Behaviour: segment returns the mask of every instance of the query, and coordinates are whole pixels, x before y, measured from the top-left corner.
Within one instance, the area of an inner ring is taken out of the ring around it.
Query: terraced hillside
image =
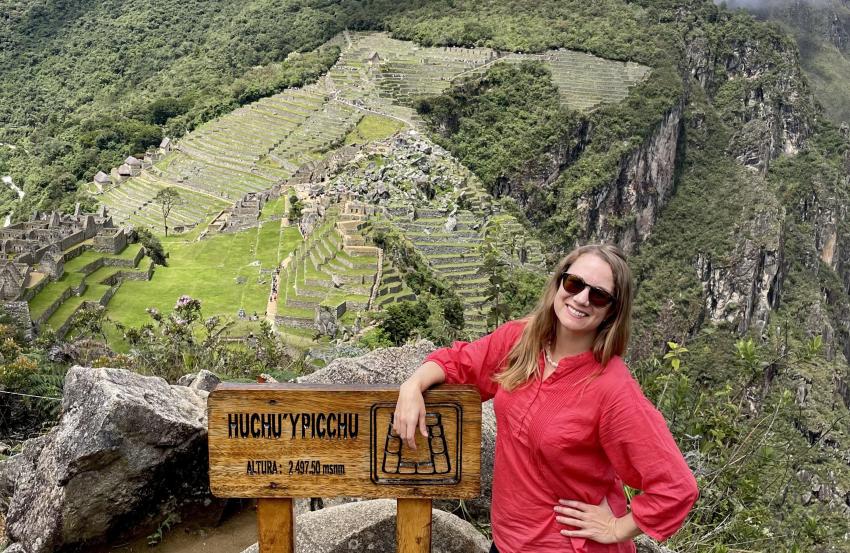
[[[411,219],[406,211],[398,208],[389,210],[388,217],[377,218],[375,225],[377,229],[391,227],[400,231],[427,263],[437,277],[449,284],[451,289],[459,296],[464,306],[464,317],[466,329],[473,335],[480,335],[488,332],[487,317],[491,304],[488,298],[489,276],[483,272],[484,259],[489,249],[493,249],[502,257],[527,270],[543,270],[544,264],[541,244],[530,236],[512,215],[499,215],[482,219],[481,213],[460,209],[452,216],[446,210],[429,207],[415,210],[415,218]]]
[[[322,222],[284,264],[275,320],[280,330],[285,333],[306,336],[324,333],[332,336],[339,327],[353,325],[359,313],[386,306],[393,302],[416,299],[401,281],[398,271],[384,260],[380,250],[368,244],[362,233],[368,216],[352,207],[352,203],[329,208]]]
[[[329,87],[335,91],[338,99],[355,100],[370,108],[391,114],[414,123],[418,120],[411,107],[417,97],[436,95],[443,92],[457,79],[480,72],[497,62],[541,61],[552,72],[553,80],[559,89],[562,102],[571,109],[584,111],[605,103],[618,102],[625,98],[629,88],[645,78],[649,72],[648,67],[634,63],[608,60],[585,53],[562,49],[549,51],[539,54],[523,54],[497,51],[489,48],[421,47],[412,42],[393,39],[382,33],[358,34],[329,73],[330,79]]]
[[[152,270],[152,262],[139,266],[144,256],[144,251],[140,244],[131,244],[126,247],[124,251],[117,255],[107,254],[88,249],[87,245],[79,246],[72,251],[66,253],[67,260],[64,266],[65,272],[60,279],[47,283],[28,300],[32,318],[35,324],[40,327],[47,326],[54,330],[59,336],[63,336],[67,331],[73,315],[87,303],[98,303],[106,306],[125,280],[149,280]]]
[[[625,98],[630,88],[647,77],[650,69],[646,66],[630,62],[618,62],[597,57],[586,53],[562,49],[539,54],[507,55],[507,61],[535,60],[542,61],[551,72],[553,81],[558,88],[562,102],[571,109],[585,112],[602,104],[620,102]]]
[[[365,114],[376,114],[389,117],[405,125],[416,127],[420,122],[412,106],[414,98],[442,93],[454,80],[478,72],[499,61],[540,60],[550,68],[564,103],[572,109],[587,110],[604,103],[621,101],[631,86],[647,76],[649,68],[635,64],[611,61],[579,52],[558,49],[535,55],[499,52],[488,48],[426,48],[407,41],[396,40],[383,33],[344,33],[331,41],[344,46],[338,62],[316,83],[300,89],[291,89],[240,108],[189,133],[178,142],[176,150],[147,170],[103,194],[99,199],[110,208],[117,222],[160,228],[160,207],[151,200],[162,187],[177,186],[184,201],[172,210],[170,226],[188,228],[209,218],[246,193],[268,189],[286,180],[304,164],[321,158],[338,147]]]
[[[160,190],[170,186],[179,186],[176,182],[171,182],[155,176],[152,171],[143,171],[139,176],[128,180],[117,187],[112,188],[100,197],[100,201],[109,207],[109,212],[117,223],[122,224],[129,223],[134,225],[148,227],[156,231],[163,228],[161,206],[152,200]],[[171,228],[182,226],[190,228],[205,220],[210,219],[217,213],[230,205],[228,201],[207,193],[180,186],[179,191],[180,201],[170,213],[168,221]]]
[[[349,230],[364,230],[363,221],[370,222],[372,236],[381,231],[392,230],[397,232],[432,270],[435,277],[447,283],[463,303],[466,328],[473,336],[487,332],[489,276],[482,272],[485,256],[491,252],[510,265],[532,271],[542,271],[544,264],[542,247],[512,215],[493,214],[490,198],[477,178],[440,147],[414,131],[408,131],[363,149],[359,158],[350,161],[328,184],[328,188],[372,201],[355,222],[336,222],[337,230],[347,224]],[[405,290],[388,289],[386,300],[379,292],[379,304],[396,299],[393,294],[407,295]],[[393,272],[391,281],[385,277],[382,286],[395,281]],[[328,227],[320,231],[318,237],[329,232]],[[375,198],[376,189],[382,192]]]

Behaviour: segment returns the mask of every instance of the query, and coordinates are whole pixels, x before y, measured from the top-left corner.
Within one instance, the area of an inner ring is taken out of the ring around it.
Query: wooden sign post
[[[442,385],[425,392],[427,438],[416,432],[416,450],[406,446],[391,428],[398,392],[397,386],[335,386],[279,384],[220,384],[208,397],[210,487],[214,495],[225,498],[258,498],[258,528],[260,553],[294,553],[294,520],[292,498],[347,496],[369,498],[397,498],[397,535],[399,553],[430,553],[431,535],[431,502],[433,498],[472,498],[480,495],[481,402],[477,390],[471,386]]]

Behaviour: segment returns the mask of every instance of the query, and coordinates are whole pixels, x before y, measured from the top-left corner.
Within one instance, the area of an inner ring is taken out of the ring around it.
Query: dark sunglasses
[[[588,298],[591,305],[601,308],[605,307],[614,302],[616,298],[606,291],[600,288],[588,285],[581,277],[565,272],[561,274],[561,285],[566,292],[572,295],[576,295],[582,292],[586,287],[589,288]]]

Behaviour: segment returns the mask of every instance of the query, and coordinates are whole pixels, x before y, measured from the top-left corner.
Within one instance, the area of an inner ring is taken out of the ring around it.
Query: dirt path
[[[162,542],[154,547],[148,546],[146,537],[127,544],[117,544],[99,550],[95,553],[192,553],[200,552],[207,553],[240,553],[249,546],[257,542],[256,511],[253,507],[248,507],[230,517],[217,528],[191,528],[186,524],[179,524],[165,533]]]

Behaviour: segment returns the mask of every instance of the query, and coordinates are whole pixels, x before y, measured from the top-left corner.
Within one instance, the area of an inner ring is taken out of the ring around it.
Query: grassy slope
[[[261,270],[271,271],[297,246],[301,238],[295,227],[281,228],[279,221],[271,221],[258,228],[231,234],[215,235],[199,242],[185,242],[181,237],[170,237],[162,241],[169,254],[169,267],[158,267],[151,282],[133,281],[125,282],[108,306],[109,317],[128,325],[137,326],[147,322],[146,308],[155,307],[161,311],[170,311],[178,298],[185,294],[201,300],[205,316],[222,315],[235,320],[240,307],[249,315],[256,311],[260,316],[265,312],[271,281],[271,274],[261,274]],[[236,279],[244,279],[244,284],[238,284]]]

